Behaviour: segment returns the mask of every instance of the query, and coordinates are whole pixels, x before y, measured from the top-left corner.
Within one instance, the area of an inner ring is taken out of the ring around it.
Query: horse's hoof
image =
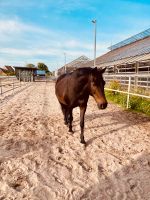
[[[86,143],[83,139],[83,142],[81,139],[81,143],[85,145],[86,145]]]

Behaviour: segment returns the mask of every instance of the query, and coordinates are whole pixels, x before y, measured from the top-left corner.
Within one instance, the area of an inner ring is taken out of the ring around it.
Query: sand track
[[[0,109],[0,199],[9,199],[54,200],[77,200],[82,199],[91,200],[95,199],[100,200],[126,200],[138,200],[150,200],[150,118],[123,110],[115,105],[110,104],[106,110],[98,110],[96,104],[92,98],[89,99],[85,120],[85,138],[87,145],[85,148],[79,141],[80,136],[79,117],[79,108],[74,109],[74,121],[73,125],[74,133],[73,135],[69,133],[67,128],[63,123],[63,119],[61,111],[54,92],[54,83],[48,83],[41,82],[33,84],[4,103]]]

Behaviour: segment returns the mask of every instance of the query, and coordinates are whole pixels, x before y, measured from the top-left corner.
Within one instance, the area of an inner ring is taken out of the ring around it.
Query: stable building
[[[41,77],[45,77],[46,75],[46,74],[45,70],[36,70],[36,76]]]
[[[4,65],[6,66],[0,67],[0,76],[9,76],[14,75],[14,70],[12,66],[8,66]]]
[[[0,76],[7,76],[7,75],[6,71],[2,68],[0,68]]]
[[[31,82],[35,80],[36,72],[37,72],[37,68],[35,67],[26,67],[14,66],[15,70],[15,74],[18,79],[18,80],[26,82],[32,81]]]
[[[85,64],[89,62],[91,60],[89,58],[83,55],[74,60],[70,62],[58,69],[56,73],[58,74],[54,76],[56,76],[60,75],[64,73],[70,72],[78,68],[83,64]]]
[[[107,67],[106,73],[111,74],[123,74],[132,73],[136,74],[141,73],[150,73],[150,29],[148,29],[127,39],[109,47],[109,51],[105,54],[96,58],[96,66],[99,67]],[[85,67],[91,67],[95,64],[93,60],[85,64],[84,63],[80,66]]]

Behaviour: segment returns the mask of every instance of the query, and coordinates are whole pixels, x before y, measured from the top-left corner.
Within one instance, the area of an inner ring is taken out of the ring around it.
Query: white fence
[[[129,74],[131,75],[126,74],[120,75],[116,74],[118,75],[105,75],[104,78],[105,79],[107,84],[105,90],[117,92],[127,94],[127,108],[129,108],[129,104],[130,98],[131,95],[145,98],[150,99],[150,74]],[[125,90],[113,89],[112,89],[108,87],[111,81],[118,81],[121,87],[122,85],[124,89]],[[144,92],[140,94],[131,91],[136,91],[142,88]]]
[[[20,87],[24,86],[28,84],[29,83],[25,82],[27,83],[19,81],[15,76],[7,76],[3,77],[5,76],[0,76],[0,95],[2,95],[8,92],[12,91],[13,95],[14,94],[14,90]]]
[[[52,76],[35,76],[34,79],[35,82],[46,82],[55,81],[56,79],[56,77]]]

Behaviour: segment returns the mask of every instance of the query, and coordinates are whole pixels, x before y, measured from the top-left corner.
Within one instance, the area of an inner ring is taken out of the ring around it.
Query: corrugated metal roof
[[[78,58],[70,62],[71,63],[66,64],[66,67],[73,67],[71,66],[75,67],[73,66],[78,65],[78,63],[87,62],[91,60],[87,57],[83,55]]]
[[[126,39],[114,45],[113,45],[107,49],[113,50],[124,46],[132,43],[138,40],[144,39],[145,38],[149,36],[150,36],[150,28],[133,36],[128,38],[129,39]]]
[[[86,63],[90,61],[91,60],[87,57],[83,55],[74,60],[69,63],[66,64],[66,67],[67,71],[69,71],[76,68],[80,67],[80,65],[83,65],[81,64]],[[58,73],[63,73],[64,72],[64,68],[65,66],[62,66],[62,67],[58,69]]]
[[[148,54],[146,54],[138,56],[130,57],[118,60],[112,62],[108,62],[97,65],[99,67],[107,67],[117,65],[115,66],[119,65],[123,65],[128,63],[129,64],[137,62],[148,61],[150,60],[150,53]]]
[[[101,56],[96,59],[96,63],[98,64],[106,62],[111,62],[117,60],[124,59],[122,58],[132,57],[145,54],[150,53],[150,37],[143,39],[133,43],[117,49],[111,51],[107,53],[102,56]]]
[[[30,70],[28,69],[36,70],[39,68],[33,67],[28,67],[16,66],[12,66],[16,69],[25,69]]]
[[[147,56],[149,60],[150,48],[150,37],[148,37],[143,39],[127,45],[114,50],[110,51],[103,55],[96,58],[96,65],[99,66],[107,66],[118,65],[124,63],[130,62],[132,61],[133,63],[134,59],[140,58],[145,59],[147,59]],[[94,63],[93,60],[92,61],[85,63],[83,63],[79,66],[82,67],[92,67]],[[145,58],[143,57],[144,55],[145,57]]]

